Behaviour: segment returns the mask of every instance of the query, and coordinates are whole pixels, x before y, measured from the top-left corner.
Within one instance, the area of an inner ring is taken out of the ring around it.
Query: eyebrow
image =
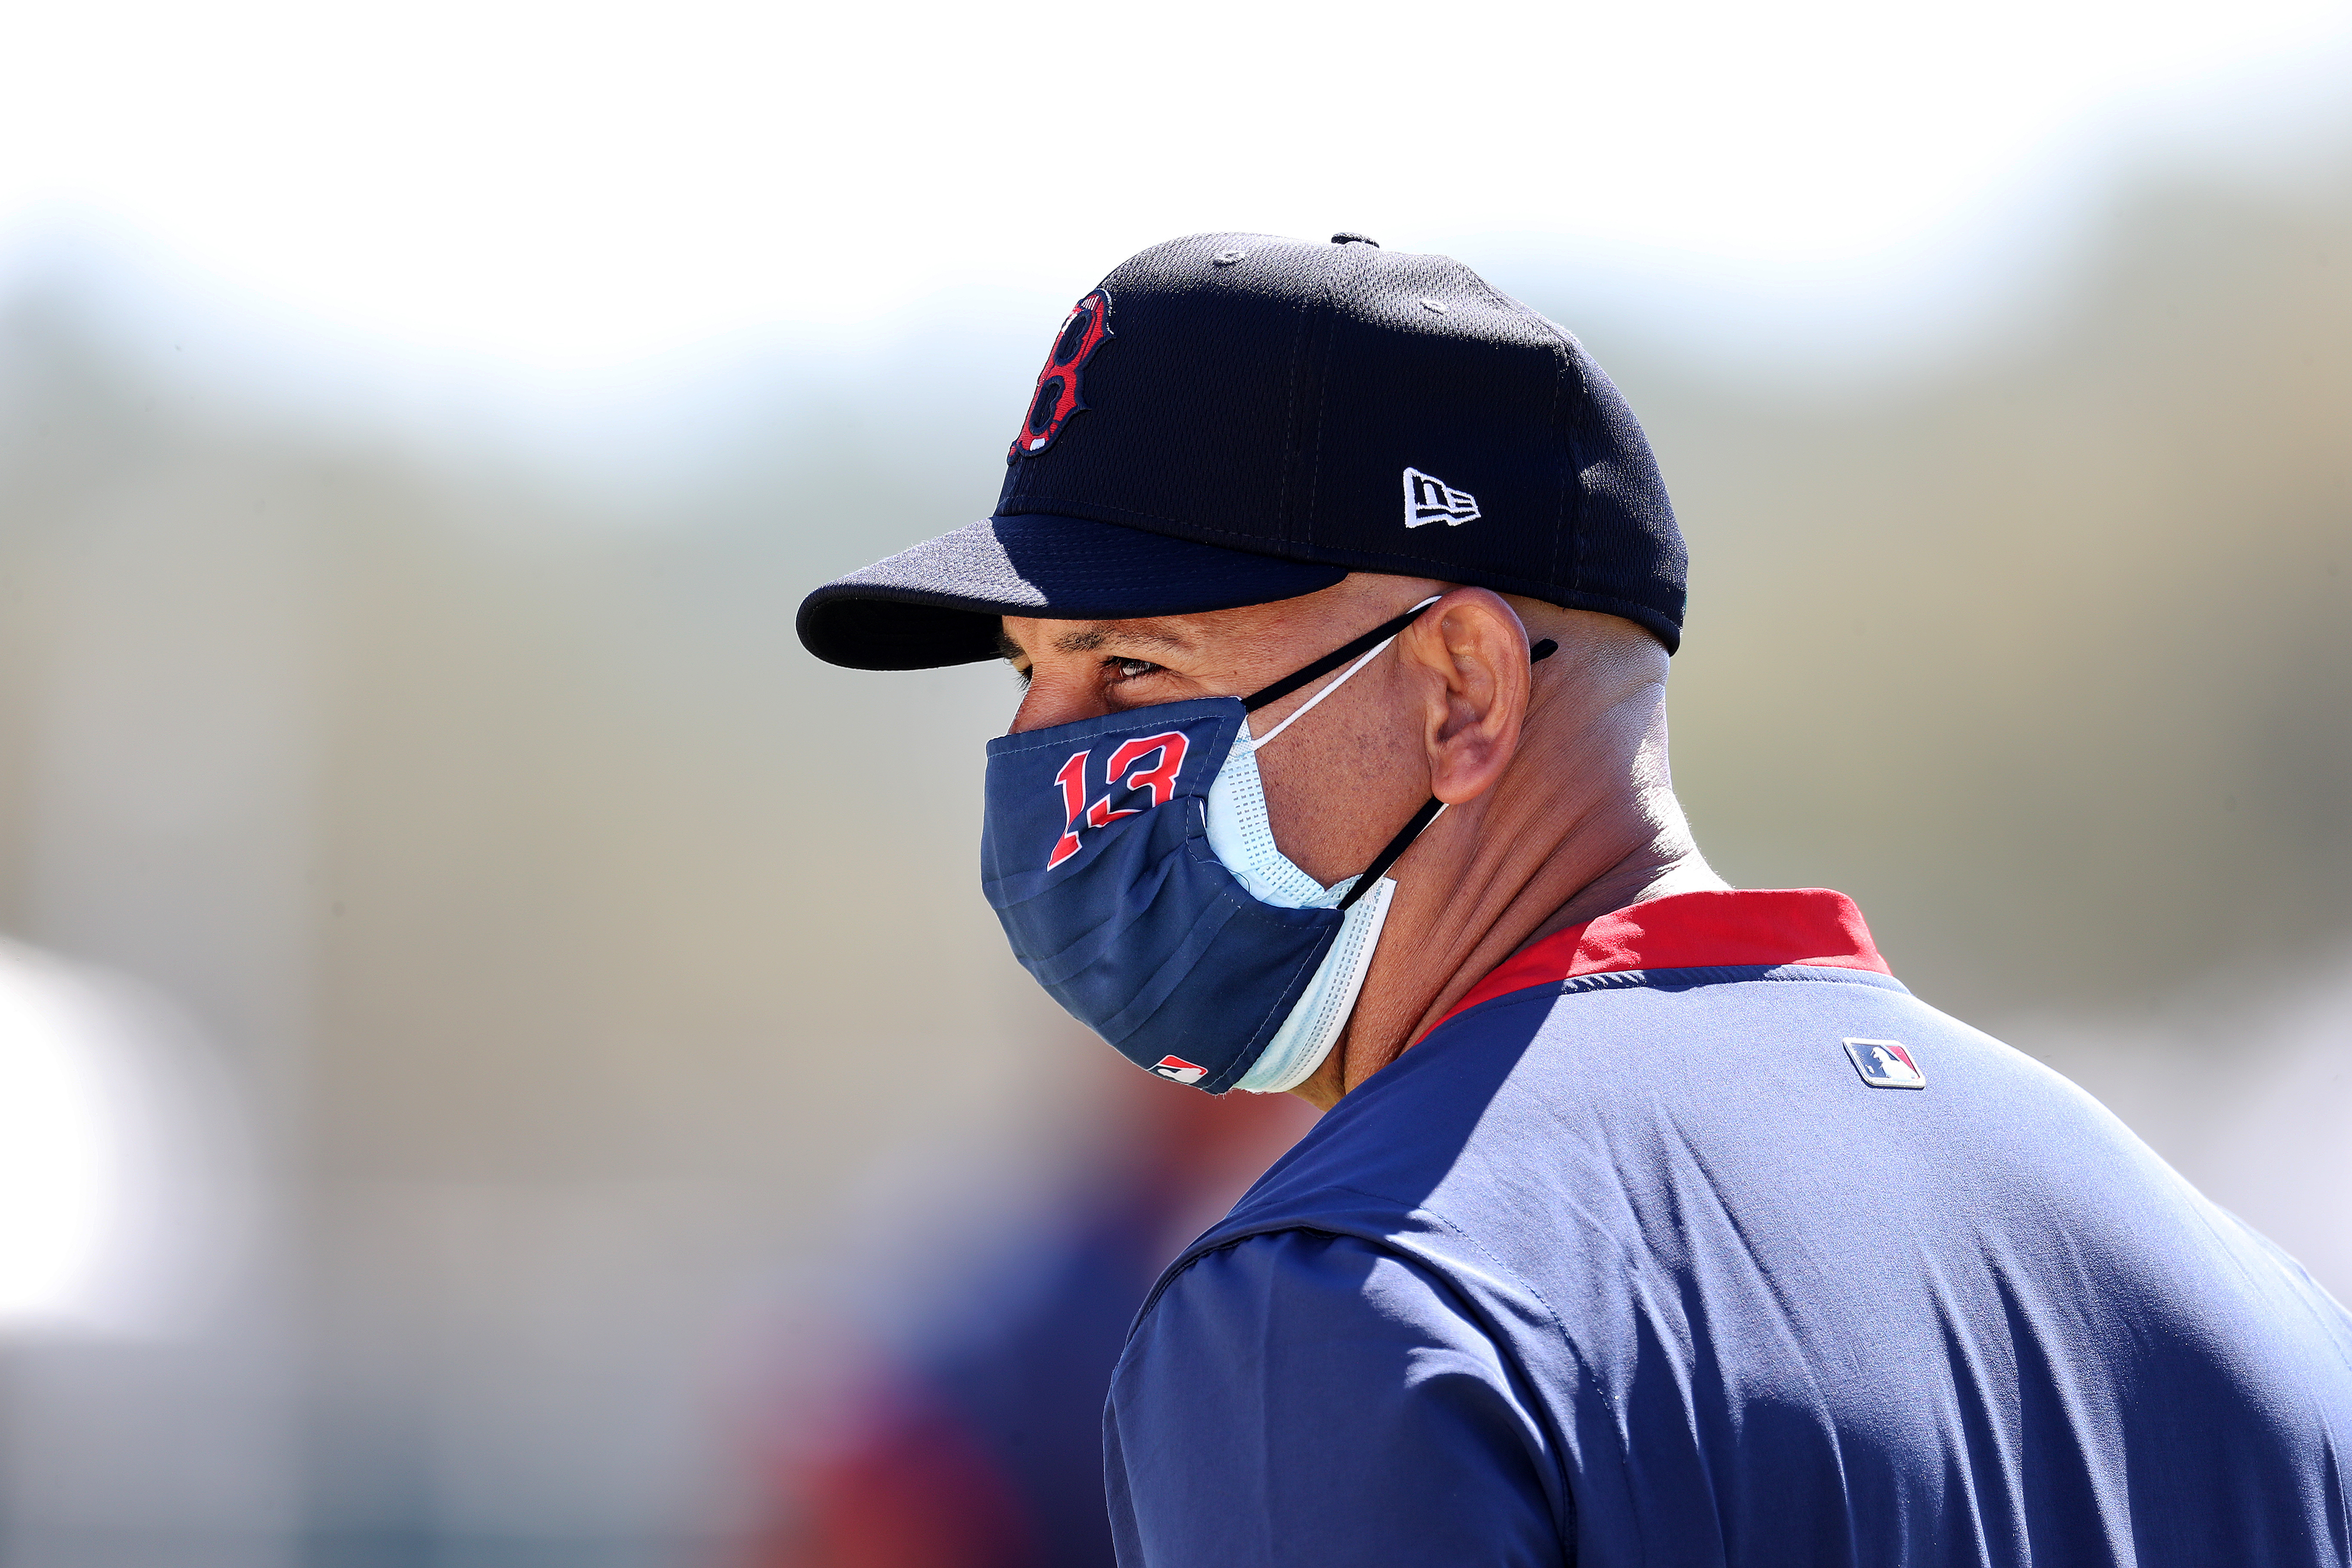
[[[1116,626],[1096,624],[1055,638],[1055,649],[1068,654],[1093,651],[1116,643],[1130,643],[1180,651],[1188,649],[1192,646],[1188,640],[1175,635],[1129,624]]]
[[[1117,627],[1097,622],[1060,635],[1052,643],[1056,651],[1070,655],[1095,651],[1116,643],[1133,644],[1181,651],[1189,649],[1192,645],[1176,635],[1129,626]],[[1008,660],[1027,657],[1026,651],[1000,629],[997,639],[998,653]]]

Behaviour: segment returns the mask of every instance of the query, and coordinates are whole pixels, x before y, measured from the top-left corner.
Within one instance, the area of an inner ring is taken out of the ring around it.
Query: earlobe
[[[1451,593],[1415,626],[1412,653],[1427,675],[1425,736],[1433,795],[1451,805],[1475,799],[1495,784],[1515,753],[1530,691],[1528,636],[1517,614],[1502,597],[1484,589],[1464,588]]]

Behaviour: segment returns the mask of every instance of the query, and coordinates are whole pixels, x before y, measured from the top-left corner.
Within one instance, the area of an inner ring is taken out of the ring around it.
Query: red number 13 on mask
[[[1173,731],[1123,742],[1114,752],[1106,770],[1107,785],[1113,793],[1121,787],[1121,774],[1157,753],[1154,766],[1124,781],[1127,789],[1149,791],[1152,808],[1165,804],[1174,796],[1175,782],[1190,745],[1185,734]],[[1074,752],[1055,775],[1055,784],[1062,797],[1066,823],[1047,861],[1049,870],[1079,850],[1078,831],[1082,816],[1087,826],[1100,828],[1119,817],[1139,815],[1139,810],[1109,810],[1109,794],[1087,806],[1085,771],[1090,752]]]

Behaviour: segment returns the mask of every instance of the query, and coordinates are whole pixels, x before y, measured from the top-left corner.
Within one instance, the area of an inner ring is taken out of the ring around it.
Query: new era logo
[[[1206,1068],[1171,1055],[1165,1057],[1150,1069],[1157,1075],[1188,1085],[1197,1083],[1206,1073]]]
[[[1452,488],[1437,479],[1409,467],[1402,471],[1404,525],[1410,529],[1442,521],[1453,527],[1477,519],[1481,515],[1475,498],[1468,492]]]
[[[1895,1041],[1855,1038],[1847,1038],[1842,1043],[1864,1081],[1872,1087],[1916,1089],[1926,1088],[1925,1077],[1906,1047]]]

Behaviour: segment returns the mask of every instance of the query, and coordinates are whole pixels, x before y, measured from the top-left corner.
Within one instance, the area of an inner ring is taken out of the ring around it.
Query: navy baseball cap
[[[1360,571],[1441,579],[1624,617],[1677,648],[1685,599],[1685,551],[1649,444],[1617,390],[1573,336],[1445,257],[1385,251],[1361,235],[1339,234],[1328,244],[1236,232],[1188,237],[1146,249],[1116,268],[1065,318],[1007,452],[1008,472],[993,515],[817,588],[801,605],[796,630],[810,652],[838,666],[915,669],[995,658],[1000,615],[1094,620],[1195,613],[1298,597]]]

